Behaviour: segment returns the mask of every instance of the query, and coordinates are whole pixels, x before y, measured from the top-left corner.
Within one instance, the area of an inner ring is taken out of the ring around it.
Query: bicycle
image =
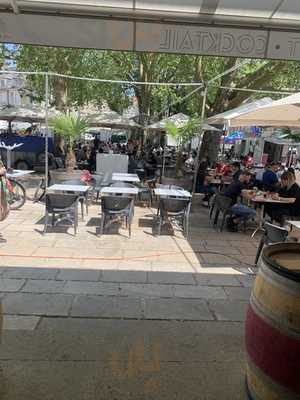
[[[18,181],[13,178],[7,178],[8,184],[8,203],[11,210],[16,210],[20,208],[25,204],[26,200],[26,190],[24,186]]]

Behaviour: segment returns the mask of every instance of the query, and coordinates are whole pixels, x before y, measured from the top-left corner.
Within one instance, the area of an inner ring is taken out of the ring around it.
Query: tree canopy
[[[90,81],[69,79],[60,77],[51,77],[50,84],[52,105],[62,110],[73,107],[85,105],[92,102],[99,105],[105,102],[115,111],[121,112],[129,105],[131,96],[136,96],[139,112],[139,124],[146,125],[151,121],[158,120],[170,114],[181,112],[193,116],[199,116],[202,105],[201,90],[181,101],[196,87],[178,86],[159,86],[147,85],[147,82],[194,82],[205,83],[214,77],[237,65],[241,60],[235,58],[149,53],[104,51],[81,49],[57,48],[23,45],[18,47],[14,54],[16,66],[19,70],[34,71],[49,71],[61,74],[104,79],[135,81],[143,81],[145,85],[110,83],[102,83]],[[237,88],[276,90],[290,88],[294,89],[298,88],[300,81],[300,64],[296,62],[291,62],[267,60],[249,60],[249,62],[235,71],[223,76],[208,87],[206,112],[207,116],[238,106],[245,100],[258,98],[267,95],[262,93],[253,93],[233,90]],[[39,101],[44,100],[44,77],[31,75],[28,79],[33,98]],[[216,147],[213,139],[210,146]]]

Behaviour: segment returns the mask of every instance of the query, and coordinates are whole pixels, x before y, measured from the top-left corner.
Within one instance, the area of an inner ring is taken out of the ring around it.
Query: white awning
[[[300,60],[300,0],[133,0],[0,0],[0,13],[1,41],[44,45],[78,47],[105,49],[217,55],[226,56],[264,58]]]
[[[227,111],[223,113],[218,114],[207,119],[206,122],[212,124],[222,125],[233,126],[242,126],[242,124],[238,125],[232,125],[233,123],[232,124],[233,119],[241,116],[249,112],[250,111],[258,109],[258,108],[272,103],[273,101],[270,97],[266,97],[252,102],[251,103],[247,103],[235,108]],[[254,122],[252,125],[256,125]]]
[[[234,116],[230,121],[230,126],[250,126],[254,125],[261,126],[293,127],[300,127],[300,93],[296,93],[287,97],[274,101],[269,104],[262,106],[251,111],[243,114]]]

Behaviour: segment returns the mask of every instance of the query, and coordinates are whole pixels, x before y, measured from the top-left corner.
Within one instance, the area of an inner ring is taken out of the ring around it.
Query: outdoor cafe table
[[[254,237],[256,233],[260,230],[263,230],[264,219],[265,207],[266,204],[291,204],[296,200],[293,198],[282,198],[279,200],[273,199],[270,197],[264,197],[262,194],[251,199],[252,202],[260,206],[260,211],[258,215],[258,226],[253,233],[251,237]]]
[[[112,181],[119,181],[124,182],[139,183],[140,181],[140,180],[137,174],[121,173],[113,173],[112,176]]]
[[[288,220],[287,223],[291,225],[292,227],[296,227],[295,228],[300,230],[300,220],[296,221]]]
[[[156,196],[160,196],[172,198],[191,198],[191,194],[188,191],[184,190],[175,189],[169,188],[156,188],[155,187],[154,192]]]
[[[77,185],[59,184],[56,184],[49,186],[47,190],[53,192],[69,192],[82,194],[87,192],[90,188],[89,186],[85,185]]]
[[[116,195],[136,195],[139,193],[139,189],[138,188],[134,188],[122,187],[108,186],[110,187],[105,187],[101,189],[101,194]]]
[[[30,170],[14,170],[10,172],[7,172],[6,174],[7,178],[14,178],[14,179],[28,175],[33,173],[36,171]]]

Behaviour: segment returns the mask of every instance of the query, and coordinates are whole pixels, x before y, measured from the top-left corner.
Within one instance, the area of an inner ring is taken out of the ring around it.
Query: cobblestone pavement
[[[177,231],[166,225],[161,237],[155,235],[154,210],[136,207],[132,238],[128,239],[126,230],[111,225],[109,232],[101,237],[95,235],[99,221],[98,206],[92,206],[88,216],[80,224],[78,236],[74,237],[66,231],[55,229],[41,236],[43,211],[42,205],[28,203],[22,210],[11,213],[8,219],[0,224],[1,239],[0,252],[0,293],[4,317],[0,350],[0,400],[71,399],[164,399],[245,400],[244,371],[243,324],[255,271],[252,266],[257,244],[256,240],[250,238],[250,233],[220,233],[211,228],[206,209],[194,208],[191,217],[191,231],[187,240]]]

